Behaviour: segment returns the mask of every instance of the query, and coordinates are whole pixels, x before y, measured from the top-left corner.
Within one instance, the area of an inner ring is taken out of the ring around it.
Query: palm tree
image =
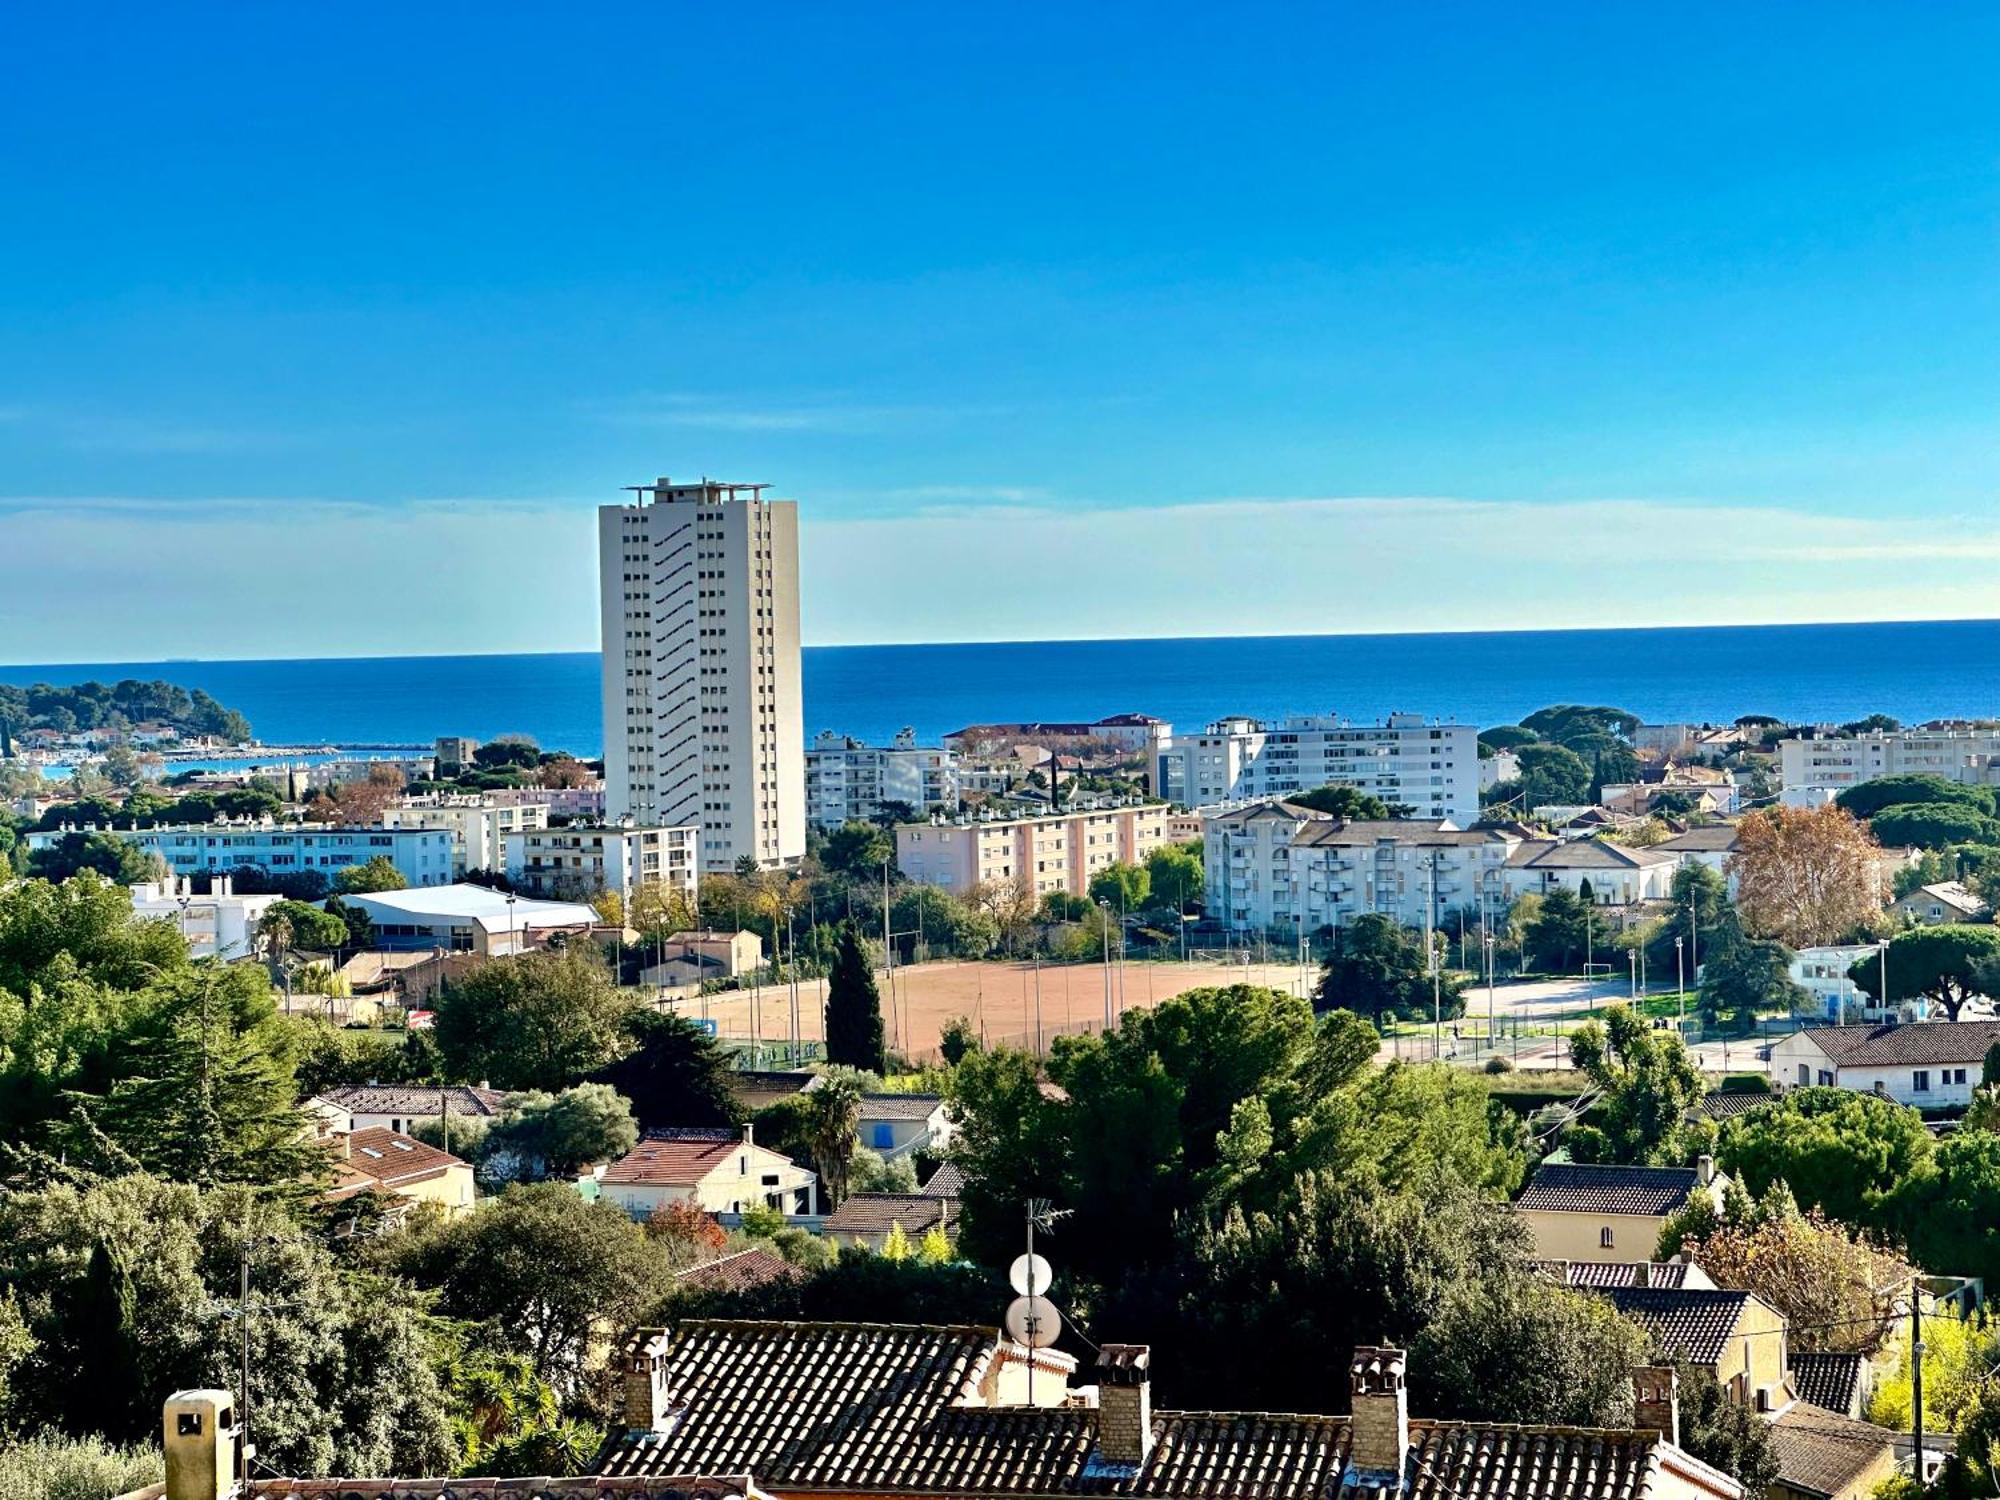
[[[806,1144],[814,1160],[830,1208],[836,1208],[847,1195],[850,1170],[857,1145],[863,1094],[857,1080],[843,1074],[828,1074],[819,1085],[801,1095],[806,1107]]]

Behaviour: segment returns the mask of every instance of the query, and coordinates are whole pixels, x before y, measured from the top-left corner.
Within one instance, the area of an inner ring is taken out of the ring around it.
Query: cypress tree
[[[93,1248],[65,1323],[74,1349],[76,1379],[72,1388],[87,1405],[66,1414],[66,1424],[79,1433],[100,1432],[115,1442],[131,1442],[148,1432],[152,1420],[133,1334],[134,1290],[124,1258],[101,1239]]]
[[[828,1061],[876,1073],[884,1071],[886,1060],[884,1027],[877,984],[858,930],[851,921],[842,924],[829,981],[826,1010],[826,1044]]]

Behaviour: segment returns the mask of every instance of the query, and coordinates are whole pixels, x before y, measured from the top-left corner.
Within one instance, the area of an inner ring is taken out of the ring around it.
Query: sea
[[[804,722],[808,741],[822,729],[879,741],[908,726],[926,743],[969,723],[1020,720],[1086,720],[1126,711],[1154,714],[1185,730],[1227,715],[1338,714],[1360,722],[1402,711],[1489,727],[1560,701],[1616,705],[1653,722],[1724,722],[1754,712],[1796,722],[1838,722],[1883,712],[1910,724],[1938,717],[2000,717],[2000,620],[1813,625],[806,647],[803,653]],[[525,733],[547,748],[595,756],[601,749],[598,654],[590,653],[0,665],[0,682],[19,684],[158,678],[205,691],[247,716],[260,740],[270,745],[426,746],[438,736]]]

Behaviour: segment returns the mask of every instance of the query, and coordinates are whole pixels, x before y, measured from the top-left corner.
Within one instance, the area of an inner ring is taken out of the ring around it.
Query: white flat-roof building
[[[347,896],[346,903],[367,913],[375,925],[377,946],[388,949],[438,949],[498,956],[542,946],[551,932],[588,933],[598,920],[593,908],[579,903],[543,901],[475,885],[455,884],[446,886]]]
[[[1782,788],[1787,795],[1822,790],[1838,791],[1885,775],[1932,774],[1953,782],[1987,785],[2000,784],[2000,725],[1953,725],[1870,732],[1856,735],[1827,734],[1787,739],[1778,744]]]
[[[650,827],[699,826],[701,869],[726,874],[745,856],[764,868],[796,864],[805,854],[804,763],[798,594],[797,513],[795,502],[765,500],[762,486],[708,482],[677,485],[662,477],[656,484],[633,486],[633,502],[598,509],[606,816]]]
[[[697,827],[606,827],[574,825],[524,830],[506,835],[507,865],[510,878],[527,894],[583,901],[608,890],[626,897],[643,884],[664,884],[684,894],[692,911],[697,903],[699,871]]]
[[[506,840],[507,834],[549,827],[549,808],[542,804],[498,805],[482,797],[416,799],[385,810],[379,824],[384,827],[443,827],[453,836],[454,879],[462,877],[468,870],[506,871],[508,854]]]
[[[435,827],[389,829],[336,827],[320,824],[277,824],[267,820],[130,829],[98,829],[93,825],[34,832],[26,835],[30,851],[51,847],[70,831],[104,832],[146,852],[159,854],[173,873],[226,872],[252,865],[276,876],[315,872],[331,881],[342,869],[386,857],[410,886],[437,886],[451,882],[454,840],[449,830]]]
[[[1335,716],[1295,716],[1276,724],[1238,716],[1217,720],[1198,735],[1177,737],[1157,756],[1157,794],[1188,807],[1279,798],[1331,784],[1349,785],[1392,804],[1410,807],[1412,816],[1469,824],[1477,819],[1481,777],[1474,726],[1428,721],[1416,714],[1395,714],[1380,724],[1354,724]]]
[[[1113,864],[1138,864],[1165,841],[1166,808],[1161,803],[1079,810],[1000,820],[902,824],[895,829],[898,867],[907,878],[962,893],[978,884],[1019,882],[1038,896],[1051,892],[1085,895],[1092,875]]]
[[[216,875],[209,894],[194,894],[190,877],[180,876],[130,886],[135,916],[145,919],[172,919],[187,940],[192,957],[231,960],[248,956],[252,951],[257,924],[272,905],[284,898],[276,894],[233,894],[229,875]]]
[[[851,737],[825,732],[817,736],[805,756],[807,816],[814,825],[830,829],[850,820],[869,821],[881,816],[885,803],[902,803],[919,815],[936,811],[955,812],[961,800],[957,756],[946,748],[918,746],[913,729],[904,728],[888,746],[872,746]]]

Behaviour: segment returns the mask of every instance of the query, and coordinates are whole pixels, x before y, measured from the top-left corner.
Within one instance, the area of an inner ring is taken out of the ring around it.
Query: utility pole
[[[1682,938],[1677,934],[1675,940],[1677,976],[1677,988],[1679,996],[1679,1012],[1681,1029],[1684,1035],[1685,1011],[1685,969],[1683,955]]]
[[[251,1431],[251,1360],[250,1287],[252,1238],[246,1233],[240,1256],[240,1283],[239,1320],[241,1324],[241,1373],[240,1426],[241,1480],[245,1494],[250,1492],[252,1452]]]
[[[1102,927],[1104,983],[1104,1030],[1107,1035],[1113,1028],[1112,974],[1109,942],[1111,914],[1108,902],[1100,900],[1098,905],[1103,917]]]
[[[1913,1473],[1920,1488],[1924,1482],[1924,1431],[1922,1358],[1925,1346],[1922,1337],[1921,1308],[1922,1285],[1913,1279],[1911,1285],[1912,1355],[1912,1399],[1914,1448]]]

